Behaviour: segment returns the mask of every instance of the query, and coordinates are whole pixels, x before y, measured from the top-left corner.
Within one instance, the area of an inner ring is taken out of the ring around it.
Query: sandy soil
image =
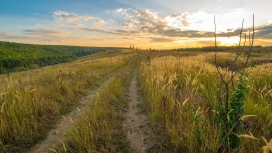
[[[82,99],[78,108],[76,108],[73,110],[68,114],[64,116],[63,117],[59,123],[55,126],[56,128],[51,130],[48,134],[46,139],[36,145],[30,149],[29,153],[46,153],[51,149],[55,148],[58,144],[67,140],[67,136],[65,135],[68,130],[70,130],[74,122],[76,122],[79,115],[84,113],[89,107],[90,102],[96,95],[96,93],[103,89],[106,85],[107,84],[110,82],[111,78],[110,78],[102,84],[99,88],[94,91],[93,91],[87,96]]]
[[[138,106],[141,102],[141,99],[138,94],[137,77],[137,72],[138,74],[137,68],[134,73],[133,78],[130,84],[129,90],[129,94],[130,98],[129,107],[126,113],[126,119],[124,123],[123,127],[127,133],[127,138],[135,152],[140,153],[146,152],[146,150],[153,146],[154,143],[152,141],[154,137],[152,133],[151,123],[146,115],[142,113],[138,113],[141,111]]]
[[[126,119],[123,125],[123,127],[127,133],[127,138],[130,142],[131,148],[133,148],[136,153],[142,153],[154,145],[154,136],[152,132],[151,124],[148,118],[145,114],[138,112],[142,111],[138,107],[141,102],[141,100],[138,94],[137,77],[137,67],[134,72],[133,78],[130,84],[129,91],[130,100],[128,109],[126,112],[125,117]],[[110,78],[97,89],[81,100],[79,107],[75,109],[68,114],[64,116],[58,124],[57,124],[55,129],[51,130],[48,134],[46,139],[32,147],[28,153],[47,153],[50,149],[54,149],[58,144],[67,140],[67,136],[65,135],[71,128],[74,122],[76,122],[79,115],[83,113],[87,110],[89,106],[89,102],[95,97],[97,92],[101,90],[110,82],[111,78]]]

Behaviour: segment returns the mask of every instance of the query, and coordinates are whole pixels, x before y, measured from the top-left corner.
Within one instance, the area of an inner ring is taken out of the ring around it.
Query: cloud
[[[41,23],[35,25],[40,26],[45,26],[58,27],[67,27],[63,24],[39,24]]]
[[[140,27],[144,26],[148,27],[152,27],[160,25],[167,26],[167,23],[163,20],[161,20],[158,16],[156,12],[152,12],[148,10],[133,10],[133,12],[136,16],[138,21],[139,21],[137,26],[141,26]]]
[[[88,21],[95,18],[91,17],[92,16],[80,16],[74,13],[70,13],[61,11],[56,11],[54,12],[53,13],[52,17],[57,20],[72,22],[72,21],[83,20]]]
[[[80,28],[80,30],[92,32],[97,32],[110,34],[119,35],[127,35],[140,36],[144,35],[148,37],[151,35],[161,36],[170,37],[177,37],[194,38],[198,38],[213,37],[215,33],[211,32],[204,32],[195,30],[191,30],[183,31],[179,29],[164,29],[164,26],[158,27],[159,26],[151,28],[149,27],[142,27],[142,29],[132,30],[123,30],[119,29],[115,30],[111,30],[92,28]]]
[[[85,26],[82,24],[70,24],[66,25],[62,24],[37,24],[37,26],[42,26],[49,27],[47,26],[52,27],[63,28],[67,28],[76,30],[80,30],[78,29]]]
[[[104,20],[99,19],[95,19],[94,22],[94,23],[102,25],[106,23]]]
[[[171,38],[157,37],[150,37],[149,40],[150,38],[151,42],[173,42],[176,40]]]
[[[97,32],[110,34],[119,35],[132,35],[132,34],[136,36],[136,35],[140,33],[138,31],[134,31],[120,30],[108,30],[104,29],[90,28],[81,28],[80,30],[92,32]]]
[[[124,9],[120,8],[116,10],[116,12],[120,12],[119,13],[124,11]]]
[[[84,26],[83,24],[71,24],[72,27],[77,28]]]
[[[70,13],[62,11],[57,11],[53,12],[53,13],[52,17],[56,20],[71,22],[80,20],[89,21],[91,20],[95,22],[94,23],[103,24],[107,23],[104,20],[100,19],[98,19],[94,17],[88,15],[84,15],[82,16],[78,15],[75,13]]]
[[[172,14],[165,16],[159,16],[158,13],[149,11],[150,10],[132,10],[131,12],[133,13],[135,18],[127,21],[122,24],[125,26],[130,27],[134,27],[134,31],[138,31],[139,33],[143,33],[157,35],[157,36],[178,37],[197,38],[202,37],[213,37],[213,32],[204,32],[196,30],[183,30],[183,27],[189,26],[189,22],[187,20],[187,14]]]
[[[6,40],[12,39],[27,40],[27,39],[30,40],[34,40],[38,38],[34,36],[26,36],[16,35],[12,33],[6,32],[1,32],[0,34],[0,38],[2,38]]]
[[[203,27],[202,22],[207,21],[207,18],[212,17],[212,15],[204,12],[200,12],[190,13],[187,12],[183,13],[174,13],[166,15],[160,15],[156,12],[154,12],[147,10],[131,10],[130,13],[133,14],[133,20],[137,20],[138,22],[137,26],[147,26],[151,27],[158,26],[163,26],[167,29],[175,29],[173,28],[184,30],[189,30],[200,29],[200,27]],[[199,15],[200,16],[202,17],[200,19]]]
[[[262,26],[255,28],[256,32],[255,34],[255,38],[266,39],[272,39],[272,24],[270,24],[268,25]]]
[[[58,30],[44,29],[36,29],[34,30],[30,29],[26,29],[28,30],[23,30],[23,33],[27,35],[34,35],[48,37],[54,37],[66,34],[68,33],[63,31]]]
[[[158,13],[147,10],[134,10],[132,9],[128,11],[126,9],[126,12],[133,14],[133,19],[130,19],[122,23],[124,24],[121,24],[125,27],[133,29],[129,32],[136,32],[155,35],[159,36],[176,37],[187,37],[191,38],[198,37],[209,37],[213,36],[213,32],[204,32],[196,30],[186,30],[186,29],[190,24],[188,20],[187,19],[188,13],[180,14],[172,14],[165,16],[159,16]],[[124,11],[124,9],[119,9],[119,11]]]
[[[133,27],[136,28],[136,27],[139,23],[139,21],[131,19],[127,21],[122,24],[124,27],[133,28]]]
[[[196,30],[189,30],[183,31],[179,29],[173,28],[171,29],[165,29],[167,30],[160,29],[157,31],[156,32],[156,33],[161,35],[164,36],[173,37],[177,37],[194,38],[198,38],[213,37],[214,35],[214,33],[212,32],[204,32]]]
[[[7,32],[1,32],[0,35],[0,39],[7,40],[14,40],[16,41],[21,40],[19,41],[31,40],[32,42],[36,41],[37,42],[50,42],[48,43],[55,42],[74,42],[86,37],[82,36],[77,37],[69,36],[59,35],[55,35],[49,34],[48,36],[48,32],[44,32],[39,30],[30,31],[32,30],[26,30],[28,31],[32,34],[28,35],[19,35]],[[47,34],[44,34],[45,33]]]
[[[130,8],[126,9],[120,8],[118,9],[116,9],[115,12],[117,12],[119,14],[123,15],[127,18],[131,18],[134,17],[130,15],[129,12],[130,11],[132,10]]]
[[[92,32],[98,32],[112,34],[118,34],[118,33],[111,31],[103,29],[89,28],[81,28],[80,30]]]
[[[169,42],[174,41],[178,38],[214,38],[213,23],[213,15],[200,11],[193,13],[175,13],[164,15],[160,15],[156,12],[153,12],[149,10],[131,9],[120,8],[114,11],[127,16],[131,16],[131,18],[125,18],[125,21],[120,25],[123,25],[124,29],[109,29],[87,28],[79,28],[85,31],[105,33],[109,34],[127,36],[125,35],[143,36],[149,39],[153,42]],[[272,39],[272,24],[260,27],[255,27],[256,31],[255,38],[268,39]],[[217,36],[220,37],[234,37],[239,36],[240,32],[240,28],[227,27],[224,31],[220,32],[218,29]],[[249,29],[245,27],[244,32],[248,31]],[[207,29],[198,29],[203,26]],[[207,28],[208,26],[213,28]]]
[[[171,14],[165,17],[165,20],[167,20],[169,24],[173,25],[171,26],[179,27],[183,26],[188,27],[190,24],[187,18],[188,14],[186,13],[182,14]]]
[[[259,39],[272,39],[272,24],[270,24],[266,25],[257,27],[255,27],[255,33],[254,38]],[[223,32],[217,33],[217,36],[220,37],[228,37],[239,36],[240,34],[241,29],[237,29],[233,30],[234,29],[227,29],[227,32]],[[243,29],[243,34],[247,34],[247,38],[249,36],[248,31],[251,31],[251,35],[252,33],[252,29],[248,28],[244,28],[246,29]]]
[[[149,10],[132,9],[130,8],[127,9],[121,8],[115,10],[115,12],[120,14],[125,15],[126,19],[122,24],[125,29],[103,29],[95,27],[91,28],[83,28],[83,25],[72,25],[68,26],[58,25],[67,28],[72,28],[76,30],[80,30],[92,32],[97,32],[116,35],[120,35],[124,36],[126,35],[144,36],[146,37],[155,36],[157,37],[148,38],[152,41],[173,41],[173,37],[180,38],[207,38],[214,37],[214,31],[208,31],[198,30],[200,28],[194,28],[206,23],[204,24],[208,24],[204,21],[208,19],[212,15],[201,11],[193,13],[174,13],[166,15],[160,15],[156,12],[153,12]],[[80,16],[74,13],[69,13],[61,11],[56,11],[53,16],[57,19],[62,20],[70,21],[83,20],[92,20],[95,24],[102,25],[106,23],[104,20],[99,19],[89,16]],[[238,36],[240,32],[240,29],[228,28],[226,32],[217,33],[217,37],[227,37]],[[167,39],[159,39],[162,37],[160,36],[167,37]],[[203,15],[203,18],[198,17]],[[198,29],[196,31],[192,28]],[[271,37],[268,35],[264,37]]]
[[[229,32],[221,32],[216,34],[218,38],[219,37],[228,37],[239,36],[240,34],[241,29],[236,29],[232,31],[230,30],[227,31]]]

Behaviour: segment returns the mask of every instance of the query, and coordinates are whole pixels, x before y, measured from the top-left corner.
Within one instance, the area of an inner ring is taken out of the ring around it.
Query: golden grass
[[[210,53],[201,54],[194,52],[192,57],[189,53],[165,52],[138,52],[141,57],[139,76],[142,94],[145,100],[145,106],[153,125],[157,132],[158,144],[156,149],[160,152],[167,150],[171,152],[218,152],[221,143],[218,125],[214,121],[216,98],[215,92],[216,88],[215,83],[219,78],[215,66],[212,62],[214,54]],[[79,96],[94,88],[99,83],[116,70],[124,66],[135,55],[128,51],[122,52],[105,52],[82,58],[71,63],[61,64],[31,71],[12,73],[9,77],[5,75],[0,75],[0,151],[4,152],[21,151],[43,138],[47,130],[51,126],[50,122],[54,121],[71,108],[76,108],[76,101]],[[131,72],[135,60],[99,94],[88,112],[80,117],[80,120],[68,134],[70,140],[61,143],[59,148],[51,148],[52,152],[125,152],[130,150],[121,129],[122,117],[122,107],[124,107],[125,82]],[[238,135],[242,141],[238,152],[269,152],[271,145],[265,138],[271,139],[272,130],[272,63],[248,66],[246,70],[249,74],[249,81],[253,84],[244,106],[245,115],[240,118],[245,123],[242,130],[242,134]],[[221,65],[220,71],[226,71],[225,66],[229,64],[229,56],[233,57],[233,53],[220,53],[218,60]],[[239,59],[241,64],[244,59]]]
[[[269,143],[264,137],[261,138],[265,141],[266,145],[262,148],[264,152],[265,153],[271,153],[272,151],[272,138]]]
[[[127,102],[125,101],[126,85],[126,81],[128,81],[136,64],[136,57],[120,74],[113,78],[111,82],[99,93],[97,93],[96,99],[92,102],[91,107],[87,112],[79,117],[79,121],[75,123],[73,128],[68,133],[69,140],[67,142],[60,144],[56,151],[59,152],[77,152],[127,152],[131,152],[128,143],[125,138],[124,132],[122,130],[123,112],[122,111],[125,106],[126,108]]]
[[[107,52],[103,53],[99,53],[70,63],[61,64],[31,71],[19,72],[8,75],[0,75],[0,104],[1,108],[0,117],[0,152],[18,152],[28,148],[46,136],[46,132],[52,127],[52,123],[77,105],[80,96],[88,91],[93,89],[104,79],[118,69],[126,65],[129,59],[133,56],[126,53],[117,52],[108,57]],[[84,61],[87,63],[79,63]]]
[[[214,107],[216,102],[215,93],[216,88],[214,84],[219,79],[216,68],[210,60],[214,58],[214,53],[206,53],[190,57],[177,57],[171,56],[157,57],[153,57],[150,61],[146,60],[141,64],[140,70],[141,90],[145,98],[147,108],[154,127],[160,134],[159,138],[162,146],[175,152],[218,152],[220,144],[218,128],[214,121]],[[272,69],[271,64],[264,64],[253,67],[249,67],[245,70],[249,73],[249,79],[253,84],[251,92],[247,97],[247,101],[245,104],[245,114],[253,114],[244,117],[245,126],[242,133],[249,133],[246,131],[252,131],[251,135],[242,134],[243,140],[239,152],[254,152],[260,152],[264,143],[259,140],[260,136],[271,137],[272,122],[271,91],[272,84],[271,77]],[[219,53],[219,60],[223,66],[227,65],[228,57],[233,56],[233,53]],[[258,140],[243,139],[247,136],[253,138],[253,134]],[[219,71],[225,71],[223,67]],[[242,64],[244,59],[240,59]],[[256,115],[256,117],[251,116]]]

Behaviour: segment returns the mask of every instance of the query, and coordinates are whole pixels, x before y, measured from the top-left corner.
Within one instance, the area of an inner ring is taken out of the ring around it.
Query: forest
[[[113,47],[87,47],[71,46],[49,45],[43,45],[25,44],[9,42],[0,41],[0,74],[36,68],[47,66],[70,61],[76,58],[84,56],[103,51],[108,50],[113,50],[118,49]]]

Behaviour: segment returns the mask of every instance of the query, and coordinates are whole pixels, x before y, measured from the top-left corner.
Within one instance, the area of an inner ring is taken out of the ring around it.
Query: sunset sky
[[[19,0],[7,0],[1,1],[0,10],[0,41],[4,41],[39,44],[49,44],[87,46],[105,46],[128,47],[133,44],[135,47],[160,49],[167,48],[193,47],[212,46],[214,39],[213,35],[214,29],[214,14],[216,18],[218,40],[220,41],[220,45],[234,45],[238,43],[238,39],[243,17],[245,32],[252,28],[252,15],[255,14],[255,45],[272,46],[272,0],[29,0],[25,1]]]

